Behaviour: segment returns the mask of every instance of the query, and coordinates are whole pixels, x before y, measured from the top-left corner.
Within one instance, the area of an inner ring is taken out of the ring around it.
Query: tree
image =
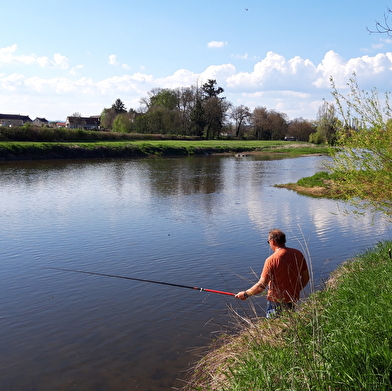
[[[256,107],[252,113],[251,122],[254,132],[255,136],[258,140],[262,139],[267,140],[276,140],[283,139],[286,135],[288,126],[287,121],[287,116],[274,110],[268,110],[264,107]]]
[[[122,99],[116,99],[115,103],[113,104],[111,108],[116,112],[116,114],[126,113],[127,112],[126,108],[124,104],[121,100]]]
[[[225,97],[219,97],[224,91],[223,87],[216,86],[217,82],[213,79],[210,79],[202,85],[201,90],[197,92],[196,105],[202,104],[203,118],[198,117],[199,126],[198,130],[201,131],[200,126],[204,121],[204,131],[203,136],[208,139],[219,137],[223,126],[227,110],[230,106],[231,103],[225,102]],[[198,111],[194,114],[200,115],[201,111],[199,106]]]
[[[191,112],[190,121],[191,119],[191,125],[192,131],[195,136],[202,137],[204,132],[205,127],[207,126],[207,122],[205,118],[205,111],[202,104],[200,97],[197,97],[195,106]]]
[[[192,112],[196,104],[197,91],[197,87],[193,86],[187,87],[183,87],[176,90],[178,97],[178,108],[180,112],[180,118],[181,134],[187,134],[191,133],[192,129]]]
[[[202,89],[205,99],[211,98],[215,98],[219,95],[224,92],[224,89],[221,87],[214,88],[217,83],[216,80],[212,79],[208,79],[207,83],[205,83],[203,84],[201,89]],[[225,98],[220,98],[223,99]]]
[[[270,110],[269,112],[270,130],[270,139],[273,140],[280,140],[284,139],[285,135],[286,135],[288,130],[287,115],[283,113],[278,112],[274,110]]]
[[[251,123],[253,127],[254,133],[257,140],[258,140],[262,139],[264,132],[265,134],[264,129],[265,129],[269,126],[268,123],[268,113],[266,108],[264,107],[256,107],[253,111],[251,118]]]
[[[314,123],[313,125],[310,121],[305,120],[302,118],[297,118],[290,122],[288,126],[288,135],[295,138],[296,140],[301,141],[309,141],[309,136],[316,131],[315,127]]]
[[[242,105],[233,108],[230,116],[235,122],[235,135],[236,137],[240,137],[243,133],[243,128],[246,123],[246,122],[251,115],[249,107]]]
[[[121,113],[116,116],[116,117],[113,122],[113,124],[112,128],[114,132],[123,133],[130,133],[132,128],[132,121],[129,113]]]
[[[338,127],[339,122],[336,116],[336,111],[335,106],[331,103],[324,101],[323,105],[319,109],[317,119],[317,131],[321,136],[321,137],[325,139],[325,142],[331,145],[335,143],[336,136],[336,132]]]
[[[112,129],[113,122],[115,119],[117,115],[115,109],[113,108],[104,108],[101,114],[100,119],[100,124],[101,128],[106,129]]]
[[[221,132],[223,127],[226,116],[226,114],[231,104],[217,97],[212,97],[207,99],[203,102],[204,116],[205,121],[206,125],[204,129],[204,138],[209,139],[219,138]]]
[[[350,89],[349,95],[345,96],[338,92],[332,80],[333,92],[341,119],[336,136],[336,144],[338,148],[333,149],[333,164],[330,169],[334,175],[335,184],[355,207],[365,207],[384,212],[392,222],[392,127],[391,118],[392,111],[389,102],[389,94],[385,95],[384,103],[380,102],[377,90],[372,90],[368,92],[359,89],[354,75],[348,84]]]
[[[170,110],[175,110],[173,109],[178,108],[179,102],[178,95],[175,90],[167,89],[159,89],[157,93],[153,96],[150,99],[150,103],[149,108],[156,106],[166,107],[166,108]]]

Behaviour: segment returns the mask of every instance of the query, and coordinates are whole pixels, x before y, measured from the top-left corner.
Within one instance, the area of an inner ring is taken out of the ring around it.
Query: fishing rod
[[[108,274],[93,272],[78,270],[58,268],[50,268],[48,267],[43,269],[45,269],[62,271],[79,273],[109,277],[113,278],[117,278],[136,281],[151,283],[164,285],[190,289],[212,293],[222,294],[224,295],[235,296],[235,293],[227,292],[216,290],[189,286],[171,283],[151,280],[137,278],[131,277],[123,276]]]

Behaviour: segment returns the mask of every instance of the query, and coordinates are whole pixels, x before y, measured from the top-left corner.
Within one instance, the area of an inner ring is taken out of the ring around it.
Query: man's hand
[[[246,300],[249,296],[246,292],[247,291],[240,291],[242,292],[238,292],[235,296],[237,298],[241,299],[242,301]]]

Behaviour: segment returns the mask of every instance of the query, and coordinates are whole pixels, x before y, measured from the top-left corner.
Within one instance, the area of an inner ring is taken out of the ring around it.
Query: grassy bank
[[[211,140],[131,140],[118,141],[70,142],[44,142],[6,141],[0,142],[0,160],[36,159],[109,158],[155,156],[174,156],[203,155],[217,153],[271,152],[276,153],[285,153],[291,155],[312,154],[321,154],[328,153],[327,148],[307,143],[297,143],[281,141]]]
[[[343,193],[336,184],[334,180],[335,176],[326,172],[319,172],[309,177],[302,178],[295,183],[281,184],[276,185],[276,187],[285,188],[296,191],[298,193],[316,197],[323,197],[337,199],[344,199]]]
[[[222,346],[216,348],[197,364],[190,382],[185,390],[247,390],[310,390],[314,391],[347,390],[392,390],[392,261],[390,253],[392,242],[385,242],[345,263],[332,275],[324,290],[311,295],[298,311],[274,320],[261,319],[244,328],[238,336],[222,338],[217,344],[223,342]]]

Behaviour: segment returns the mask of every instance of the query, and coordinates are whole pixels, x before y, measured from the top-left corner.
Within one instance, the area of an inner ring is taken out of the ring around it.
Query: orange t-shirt
[[[301,282],[301,273],[307,270],[307,266],[306,261],[302,253],[296,249],[284,247],[278,250],[266,259],[261,276],[269,284],[268,295],[267,297],[269,301],[278,302],[295,302],[299,300],[301,288],[303,288]]]

